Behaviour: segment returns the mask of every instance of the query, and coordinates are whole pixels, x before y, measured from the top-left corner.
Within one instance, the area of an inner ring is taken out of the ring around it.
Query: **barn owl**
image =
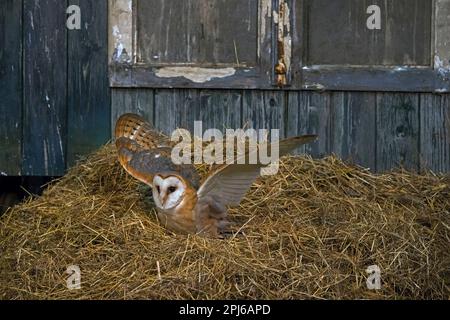
[[[159,220],[166,228],[178,233],[191,234],[199,234],[212,237],[221,237],[227,229],[227,208],[231,206],[237,206],[254,181],[260,174],[260,169],[265,166],[261,164],[225,164],[220,166],[208,175],[201,184],[199,175],[193,165],[183,164],[174,164],[171,158],[172,143],[169,138],[155,130],[151,125],[138,115],[132,114],[123,114],[116,123],[115,134],[119,162],[130,175],[151,187],[153,199],[156,206]],[[285,155],[301,145],[315,140],[317,136],[311,135],[285,139],[279,142],[279,156]]]

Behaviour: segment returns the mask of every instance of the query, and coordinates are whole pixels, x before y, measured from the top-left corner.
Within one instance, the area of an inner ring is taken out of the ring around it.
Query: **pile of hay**
[[[43,196],[29,200],[6,213],[0,220],[0,298],[5,299],[93,299],[128,298],[150,299],[183,298],[204,299],[265,298],[278,299],[301,298],[390,298],[450,299],[450,179],[429,174],[419,175],[405,172],[375,175],[361,168],[347,165],[334,157],[318,160],[302,157],[283,157],[279,175],[259,179],[254,185],[242,205],[230,211],[231,219],[242,227],[243,234],[223,240],[171,234],[158,224],[149,189],[126,174],[118,165],[114,146],[108,145],[97,153],[82,161],[60,180],[50,186]],[[67,268],[77,264],[81,270],[81,289],[69,291],[66,286]],[[381,271],[381,290],[367,290],[367,266],[378,265]]]

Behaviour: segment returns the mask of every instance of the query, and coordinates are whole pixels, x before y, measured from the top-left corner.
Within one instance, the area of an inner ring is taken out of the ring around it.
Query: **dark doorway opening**
[[[14,206],[22,201],[27,197],[32,195],[37,196],[41,195],[45,189],[47,184],[58,177],[44,177],[38,176],[16,177],[2,176],[0,179],[0,216],[9,208]]]

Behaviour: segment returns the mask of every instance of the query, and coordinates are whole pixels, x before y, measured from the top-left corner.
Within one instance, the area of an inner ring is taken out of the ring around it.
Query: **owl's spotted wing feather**
[[[115,131],[116,143],[119,161],[125,170],[135,178],[151,186],[155,174],[163,174],[174,173],[188,180],[193,187],[198,188],[199,180],[198,174],[192,166],[184,165],[175,165],[171,159],[172,142],[164,135],[155,130],[152,126],[141,117],[134,114],[125,114],[120,117],[116,123]]]
[[[247,192],[254,181],[260,174],[260,169],[268,165],[260,164],[262,163],[252,164],[238,164],[236,160],[235,163],[223,165],[210,175],[203,183],[198,191],[198,195],[199,199],[209,197],[213,197],[223,205],[227,205],[234,206],[238,205]],[[279,155],[280,157],[289,153],[301,145],[314,141],[318,137],[313,134],[304,136],[289,138],[276,143],[279,148]],[[249,158],[250,153],[257,153],[259,150],[252,150],[241,157]]]
[[[117,120],[115,130],[115,138],[118,139],[122,137],[127,138],[137,143],[137,145],[143,149],[150,149],[160,147],[166,147],[171,146],[171,142],[169,138],[163,134],[154,129],[146,120],[139,116],[135,114],[124,114]]]

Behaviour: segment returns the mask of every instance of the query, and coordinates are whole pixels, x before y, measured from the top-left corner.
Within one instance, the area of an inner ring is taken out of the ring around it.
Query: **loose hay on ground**
[[[242,226],[243,235],[221,240],[171,234],[158,224],[149,189],[126,174],[117,163],[114,146],[108,145],[76,166],[64,177],[50,186],[43,196],[28,200],[6,213],[0,220],[0,297],[4,299],[76,299],[135,298],[144,299],[189,298],[200,299],[269,298],[278,299],[301,298],[429,298],[450,299],[450,179],[429,174],[419,175],[403,172],[375,176],[364,169],[346,165],[334,157],[318,160],[302,157],[283,157],[279,175],[258,179],[241,206],[230,211],[231,220]],[[376,264],[381,268],[382,288],[376,292],[366,288],[366,267]],[[79,265],[82,275],[82,289],[69,291],[66,286],[67,268],[71,265]],[[207,167],[200,167],[203,174],[207,171]]]

